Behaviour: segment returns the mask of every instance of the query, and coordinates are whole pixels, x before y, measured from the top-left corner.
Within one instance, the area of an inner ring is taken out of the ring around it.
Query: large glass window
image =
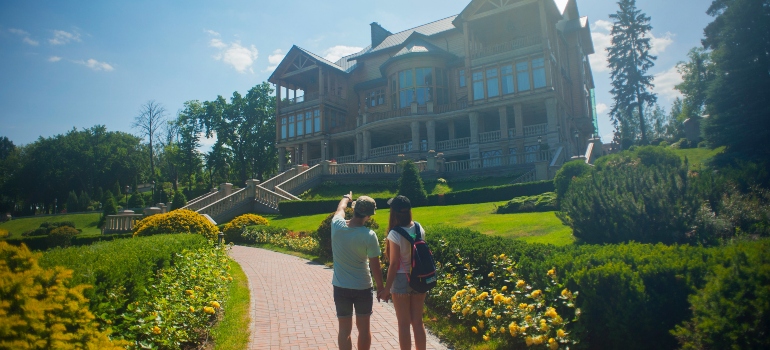
[[[494,97],[499,95],[498,80],[498,75],[497,68],[486,69],[487,93],[487,97]]]
[[[399,94],[400,108],[404,108],[409,107],[414,100],[415,97],[413,87],[414,87],[413,74],[412,69],[399,72]]]
[[[528,62],[522,62],[516,64],[518,88],[519,91],[525,91],[530,89],[530,83],[528,67]]]
[[[282,118],[281,119],[281,139],[285,139],[287,136],[287,119],[288,118],[284,117]]]
[[[312,113],[311,111],[307,111],[305,114],[305,132],[308,134],[312,134],[313,132],[312,117]]]
[[[513,72],[512,65],[503,65],[501,68],[501,76],[502,94],[510,94],[514,92],[514,85]]]
[[[314,120],[314,128],[315,132],[320,132],[321,130],[321,124],[320,111],[319,109],[315,109],[313,112]]]
[[[392,109],[396,109],[397,105],[397,84],[396,75],[394,74],[392,75],[391,76],[391,102],[392,106],[391,107]]]
[[[459,84],[460,87],[466,87],[466,81],[465,74],[465,70],[459,70],[458,74]]]
[[[301,113],[296,116],[297,127],[297,136],[300,136],[304,135],[304,117],[302,113]]]
[[[367,105],[373,107],[384,104],[385,89],[379,89],[371,91],[367,97]]]
[[[532,146],[525,146],[525,163],[532,163],[536,161],[537,157],[537,153],[539,146],[535,145],[530,145]]]
[[[532,66],[533,84],[535,89],[545,87],[546,85],[546,79],[544,65],[544,58],[539,58],[532,60]]]
[[[294,130],[295,124],[295,117],[293,116],[289,116],[288,127],[288,134],[289,138],[291,138],[295,136],[294,131],[295,133],[295,128]]]
[[[427,101],[431,101],[431,95],[433,83],[433,77],[432,68],[415,68],[416,86],[416,100],[419,105],[425,105]]]
[[[472,76],[473,82],[473,100],[479,100],[484,99],[484,89],[483,74],[482,70],[477,72],[473,72]]]

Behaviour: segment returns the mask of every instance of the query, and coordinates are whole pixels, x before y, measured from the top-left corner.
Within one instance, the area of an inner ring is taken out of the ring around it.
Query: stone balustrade
[[[461,138],[441,141],[437,141],[437,150],[443,151],[456,149],[467,148],[470,142],[470,137]]]

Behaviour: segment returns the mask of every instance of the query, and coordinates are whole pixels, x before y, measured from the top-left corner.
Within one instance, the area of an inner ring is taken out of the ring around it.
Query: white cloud
[[[223,49],[227,47],[227,45],[223,43],[220,39],[218,39],[214,38],[216,39],[211,39],[210,44],[210,46],[219,49]]]
[[[57,62],[61,60],[62,58],[58,56],[52,56],[47,60],[50,62]]]
[[[213,36],[218,36],[216,37],[220,36],[220,33],[217,32],[212,30],[204,29],[204,32],[209,34]]]
[[[221,51],[213,57],[214,58],[232,66],[237,71],[244,74],[247,70],[252,73],[253,73],[252,65],[258,57],[258,51],[254,45],[247,47],[242,46],[239,41],[227,44],[218,39],[212,39],[209,45]]]
[[[669,32],[666,32],[663,37],[656,37],[650,32],[650,43],[651,45],[650,54],[657,55],[665,51],[667,47],[673,43],[673,36],[675,35]]]
[[[609,71],[607,64],[607,53],[606,48],[611,45],[611,36],[610,34],[612,26],[611,22],[603,20],[596,20],[592,26],[592,38],[595,53],[589,56],[592,72],[604,72]]]
[[[49,39],[49,43],[53,45],[63,45],[73,41],[80,42],[80,34],[76,32],[71,33],[66,31],[60,30],[54,30],[54,38]]]
[[[109,64],[104,62],[100,62],[94,59],[89,59],[86,61],[72,61],[75,63],[83,65],[95,71],[112,71],[115,69]]]
[[[673,87],[683,81],[675,65],[667,70],[654,75],[654,92],[664,99],[669,102],[673,101],[677,97],[681,97],[681,93]]]
[[[32,46],[38,46],[39,42],[31,38],[29,33],[23,30],[14,28],[9,28],[8,31],[21,37],[23,42]]]
[[[342,57],[356,53],[364,49],[360,47],[354,47],[348,46],[338,45],[329,48],[324,51],[324,59],[332,62],[336,62],[338,60]]]
[[[609,108],[606,104],[602,103],[597,103],[596,106],[596,110],[597,114],[604,114]]]
[[[277,49],[270,55],[268,55],[268,60],[269,66],[263,71],[266,72],[274,71],[280,63],[284,58],[286,54],[287,53],[284,53],[282,49]]]

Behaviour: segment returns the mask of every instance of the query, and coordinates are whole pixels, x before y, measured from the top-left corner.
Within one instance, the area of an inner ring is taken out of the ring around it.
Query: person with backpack
[[[389,266],[385,288],[378,292],[378,299],[387,300],[392,297],[398,323],[399,343],[402,350],[411,348],[411,330],[413,330],[416,349],[421,350],[426,348],[426,333],[422,319],[424,302],[426,297],[426,292],[436,284],[435,265],[431,253],[425,242],[425,231],[418,223],[412,220],[411,203],[407,197],[400,195],[389,200],[390,212],[386,242],[385,256],[389,261]]]

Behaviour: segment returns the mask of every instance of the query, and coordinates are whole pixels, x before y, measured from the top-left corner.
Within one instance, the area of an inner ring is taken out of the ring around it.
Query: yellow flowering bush
[[[303,232],[294,232],[284,228],[265,226],[258,226],[248,228],[243,232],[242,237],[243,241],[250,244],[269,244],[291,250],[308,254],[318,254],[319,248],[318,240],[314,235]]]
[[[446,262],[438,265],[440,279],[430,297],[432,303],[448,305],[453,315],[462,323],[466,324],[470,332],[480,335],[483,342],[499,337],[503,342],[553,350],[567,347],[576,342],[565,329],[568,324],[577,320],[581,310],[575,308],[574,302],[579,293],[565,288],[557,281],[557,273],[554,268],[546,273],[551,283],[543,289],[536,289],[516,273],[516,264],[504,254],[493,256],[492,271],[481,273],[458,253],[454,262]],[[567,311],[572,315],[568,318]]]
[[[219,231],[217,227],[203,216],[195,212],[185,209],[180,209],[166,213],[149,216],[138,222],[134,228],[134,236],[143,236],[170,233],[186,233],[199,234],[213,240],[217,238]]]
[[[120,341],[113,341],[109,339],[110,330],[100,331],[93,315],[88,308],[88,301],[82,294],[87,285],[68,287],[67,282],[72,278],[72,271],[58,266],[52,269],[43,269],[38,264],[39,254],[31,253],[25,245],[18,247],[12,246],[5,242],[0,242],[0,337],[0,349],[27,349],[48,347],[56,349],[122,349],[125,344]]]
[[[225,235],[226,242],[240,242],[243,231],[245,227],[259,225],[268,226],[269,224],[268,220],[261,216],[254,214],[245,214],[240,216],[239,216],[223,226],[222,231]]]
[[[5,229],[1,228],[0,229],[0,239],[5,238],[7,238],[9,235],[9,231]]]

